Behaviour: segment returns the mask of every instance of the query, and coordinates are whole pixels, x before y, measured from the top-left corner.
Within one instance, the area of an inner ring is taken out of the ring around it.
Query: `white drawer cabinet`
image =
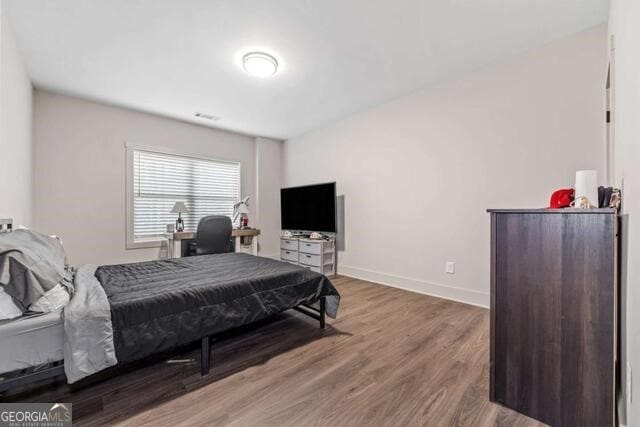
[[[310,266],[318,266],[318,267],[322,265],[322,259],[321,255],[299,253],[299,262],[302,264]]]
[[[315,241],[301,240],[299,243],[299,251],[309,254],[313,254],[320,255],[323,250],[324,242],[320,241]]]
[[[299,245],[299,243],[297,239],[288,239],[282,238],[281,241],[281,249],[288,250],[298,251]]]
[[[329,276],[336,274],[336,265],[335,242],[334,238],[327,240],[315,240],[303,238],[281,238],[281,251],[280,258],[284,261],[297,264],[303,267]]]
[[[294,251],[283,249],[281,251],[281,259],[283,260],[296,262],[296,264],[299,260],[298,259],[298,251]]]
[[[304,264],[300,264],[301,267],[314,271],[319,273],[323,273],[324,274],[321,268],[319,267],[303,265]]]

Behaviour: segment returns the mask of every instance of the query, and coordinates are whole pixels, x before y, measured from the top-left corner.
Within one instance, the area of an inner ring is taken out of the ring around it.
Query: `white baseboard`
[[[369,281],[414,292],[456,301],[485,308],[489,308],[490,302],[490,294],[438,284],[411,278],[402,277],[351,266],[338,265],[338,274],[346,276]]]

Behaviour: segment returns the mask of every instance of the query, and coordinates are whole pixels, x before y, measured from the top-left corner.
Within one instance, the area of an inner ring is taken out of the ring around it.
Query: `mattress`
[[[239,253],[226,253],[121,265],[103,266],[97,269],[95,276],[103,287],[110,304],[115,350],[119,363],[132,361],[198,340],[202,337],[214,334],[253,322],[301,304],[315,303],[321,296],[326,298],[326,313],[334,318],[338,309],[339,293],[324,275],[293,265],[270,259]]]
[[[0,374],[37,366],[47,363],[63,360],[63,322],[61,309],[50,313],[11,320],[0,321]]]

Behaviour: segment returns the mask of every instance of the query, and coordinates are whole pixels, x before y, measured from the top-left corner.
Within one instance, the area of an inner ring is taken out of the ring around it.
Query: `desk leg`
[[[254,236],[252,240],[252,253],[254,256],[258,256],[258,236]]]
[[[182,252],[182,242],[183,241],[174,239],[172,240],[171,249],[172,252],[171,257],[174,258],[181,258]]]

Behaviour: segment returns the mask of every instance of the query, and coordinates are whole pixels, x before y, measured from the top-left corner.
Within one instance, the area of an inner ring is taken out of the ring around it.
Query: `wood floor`
[[[338,319],[330,320],[325,330],[320,330],[316,322],[292,310],[244,331],[227,336],[212,345],[212,371],[207,377],[200,377],[196,348],[172,357],[170,361],[159,361],[77,390],[63,384],[51,385],[37,392],[11,399],[26,401],[73,402],[74,425],[235,426],[453,426],[540,426],[538,422],[488,401],[489,349],[489,310],[339,276],[333,281],[343,296]]]

